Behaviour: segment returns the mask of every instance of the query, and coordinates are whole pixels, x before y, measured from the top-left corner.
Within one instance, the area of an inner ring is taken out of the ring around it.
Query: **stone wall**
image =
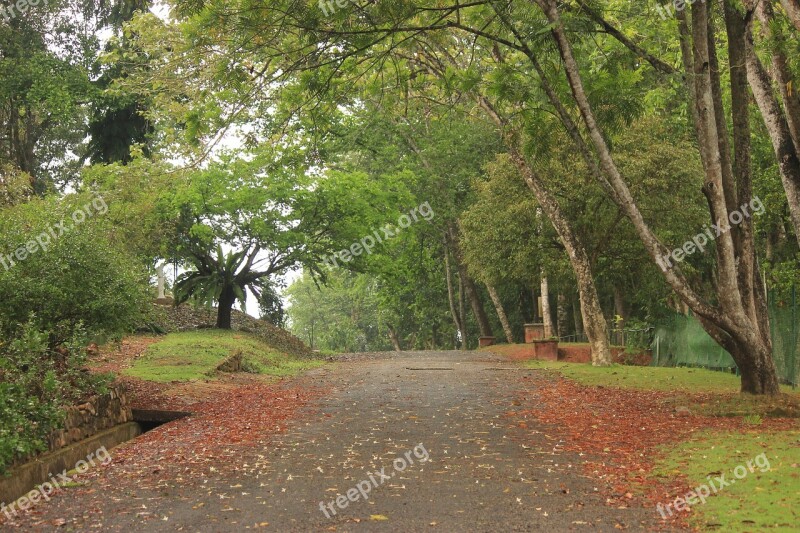
[[[92,397],[83,404],[67,407],[63,428],[52,432],[48,439],[49,452],[56,451],[93,436],[104,431],[133,421],[132,411],[123,387],[118,386],[112,386],[107,394]],[[31,460],[37,456],[33,455],[16,460],[12,466],[19,465]]]
[[[56,450],[87,438],[118,425],[133,421],[132,411],[124,390],[120,386],[112,387],[107,394],[92,397],[85,403],[67,408],[64,429],[54,431],[49,438],[50,451]]]
[[[229,356],[218,366],[216,370],[221,372],[232,373],[242,372],[243,355],[241,350],[236,350],[233,354]]]

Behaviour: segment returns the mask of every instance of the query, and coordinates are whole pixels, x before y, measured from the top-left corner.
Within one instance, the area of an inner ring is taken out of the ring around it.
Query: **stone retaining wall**
[[[57,451],[73,444],[94,436],[104,431],[133,421],[132,411],[124,390],[121,386],[112,386],[107,394],[92,397],[83,404],[67,407],[63,428],[52,432],[48,439],[48,450],[44,453]],[[12,464],[11,468],[34,459],[37,455],[31,455],[19,459]]]
[[[112,387],[107,394],[93,397],[83,404],[67,408],[64,429],[56,431],[49,438],[50,451],[56,450],[85,439],[110,428],[133,421],[132,411],[124,390],[120,387]]]
[[[226,358],[216,369],[217,371],[229,373],[234,373],[241,372],[243,360],[243,355],[241,350],[237,350]]]

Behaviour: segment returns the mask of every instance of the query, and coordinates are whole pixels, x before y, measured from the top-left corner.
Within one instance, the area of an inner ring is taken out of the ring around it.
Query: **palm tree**
[[[259,247],[242,251],[225,254],[218,244],[216,257],[198,251],[192,252],[195,268],[179,276],[175,286],[176,305],[183,303],[190,299],[209,304],[218,303],[218,310],[216,327],[222,329],[231,329],[232,308],[237,299],[245,303],[248,288],[259,298],[266,285],[267,272],[259,272],[252,269]]]

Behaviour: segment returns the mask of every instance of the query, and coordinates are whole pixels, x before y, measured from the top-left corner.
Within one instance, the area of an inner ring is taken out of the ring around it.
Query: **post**
[[[165,265],[161,264],[156,268],[157,272],[157,281],[158,293],[157,298],[160,300],[166,298],[165,293],[165,275],[164,271]]]

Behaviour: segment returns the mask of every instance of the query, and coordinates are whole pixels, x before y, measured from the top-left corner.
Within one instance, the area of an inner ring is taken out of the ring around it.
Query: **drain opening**
[[[143,433],[151,431],[167,423],[184,418],[191,415],[193,413],[180,411],[158,410],[154,410],[132,409],[133,421],[139,424]]]

